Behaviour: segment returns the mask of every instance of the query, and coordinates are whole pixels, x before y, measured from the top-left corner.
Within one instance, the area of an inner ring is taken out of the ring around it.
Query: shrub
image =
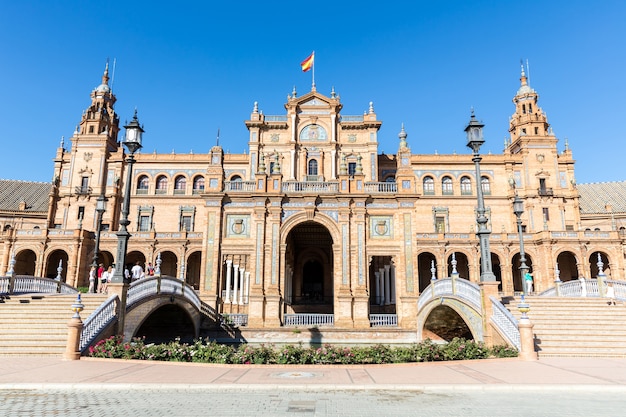
[[[378,364],[473,359],[482,359],[490,357],[514,357],[519,354],[515,349],[507,346],[495,346],[489,349],[483,343],[457,338],[445,344],[438,344],[428,339],[422,342],[408,346],[394,347],[383,345],[344,347],[326,344],[320,347],[303,347],[302,344],[277,347],[270,345],[253,346],[246,344],[236,347],[200,339],[191,344],[181,343],[179,339],[167,343],[157,344],[145,344],[143,339],[136,338],[125,343],[122,336],[113,336],[98,342],[89,348],[89,355],[94,357],[167,361],[233,364]]]

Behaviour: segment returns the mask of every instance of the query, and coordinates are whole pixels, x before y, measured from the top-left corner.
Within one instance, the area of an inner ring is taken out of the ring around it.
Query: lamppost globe
[[[480,123],[476,118],[473,109],[472,109],[470,121],[466,127],[465,130],[467,137],[467,146],[472,150],[474,154],[478,154],[480,148],[484,142],[483,134],[483,130],[484,124]]]
[[[126,133],[124,143],[122,144],[126,146],[132,156],[137,150],[142,149],[142,135],[144,131],[142,127],[139,123],[137,115],[137,110],[135,110],[133,118],[130,123],[124,126]]]

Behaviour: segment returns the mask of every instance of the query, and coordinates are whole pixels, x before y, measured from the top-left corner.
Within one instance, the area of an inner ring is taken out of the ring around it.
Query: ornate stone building
[[[524,200],[523,226],[527,261],[534,274],[537,292],[553,286],[558,273],[563,281],[596,275],[598,255],[612,279],[624,279],[624,227],[626,223],[626,183],[576,185],[573,154],[566,143],[562,151],[522,69],[520,86],[515,95],[508,139],[501,154],[482,155],[481,178],[477,178],[471,154],[413,154],[407,132],[401,127],[395,156],[378,152],[380,121],[371,102],[364,115],[344,115],[340,98],[333,90],[328,97],[313,89],[300,97],[293,90],[281,115],[265,115],[256,102],[248,120],[249,148],[244,154],[228,154],[219,145],[202,154],[137,154],[132,181],[128,262],[153,263],[160,257],[162,274],[179,277],[195,287],[203,300],[222,313],[247,314],[249,327],[280,328],[293,313],[317,313],[331,319],[337,329],[369,329],[371,313],[396,314],[400,329],[415,330],[418,295],[433,279],[450,276],[454,260],[460,276],[476,282],[480,279],[480,253],[476,233],[477,186],[482,187],[489,221],[492,265],[503,295],[520,291],[519,238],[512,203],[516,193]],[[106,69],[101,84],[91,92],[91,101],[75,131],[68,149],[62,141],[54,159],[52,185],[2,180],[0,195],[0,275],[5,273],[14,254],[16,273],[55,277],[59,261],[63,267],[62,278],[72,285],[86,285],[89,267],[93,260],[97,225],[96,200],[101,194],[108,199],[102,222],[99,261],[110,265],[114,260],[126,169],[114,96]]]

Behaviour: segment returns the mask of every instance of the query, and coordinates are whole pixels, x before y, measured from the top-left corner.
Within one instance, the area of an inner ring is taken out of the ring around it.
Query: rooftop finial
[[[521,85],[523,86],[527,85],[527,77],[525,72],[523,60],[520,60],[521,72],[521,78],[520,76]]]
[[[331,91],[331,98],[334,99],[336,98],[336,94],[335,91],[334,86],[332,86]]]
[[[220,128],[218,128],[217,133],[216,142],[216,146],[219,146],[220,132]]]
[[[254,103],[253,109],[253,113],[258,113],[258,103],[256,100]]]
[[[102,84],[107,85],[108,85],[109,78],[108,73],[109,66],[109,62],[108,57],[107,59],[104,72],[102,78]]]
[[[371,114],[375,113],[374,112],[373,102],[371,100],[369,103],[369,113]]]
[[[294,86],[292,92],[292,98],[296,98],[297,96],[296,88],[294,84]]]
[[[404,123],[402,123],[401,131],[398,135],[398,136],[400,140],[400,145],[399,145],[401,149],[407,148],[407,144],[406,139],[408,135],[407,134],[404,127]]]

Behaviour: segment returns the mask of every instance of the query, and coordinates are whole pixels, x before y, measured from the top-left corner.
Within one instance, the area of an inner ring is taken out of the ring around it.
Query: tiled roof
[[[19,211],[20,204],[23,200],[26,204],[26,208],[25,212],[41,212],[46,213],[48,210],[48,195],[52,186],[50,183],[22,181],[16,180],[6,180],[0,179],[0,210],[11,211]]]
[[[626,213],[626,180],[619,182],[609,182],[582,184],[577,185],[580,196],[580,210],[581,214],[596,214],[608,212],[606,206],[610,205],[613,213]]]

